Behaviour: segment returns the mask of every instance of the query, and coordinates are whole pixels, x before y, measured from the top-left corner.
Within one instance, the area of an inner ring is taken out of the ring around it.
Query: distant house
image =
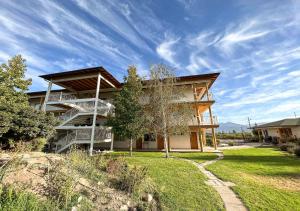
[[[258,130],[259,134],[260,135],[261,135],[266,139],[270,138],[275,139],[279,139],[279,141],[284,139],[299,138],[300,138],[300,118],[287,118],[289,119],[284,119],[277,121],[264,124],[253,127]]]
[[[30,105],[35,108],[42,111],[51,112],[61,119],[60,125],[56,127],[57,134],[49,147],[59,153],[67,149],[73,145],[98,149],[127,149],[129,145],[129,140],[112,135],[111,128],[105,126],[105,122],[109,113],[113,111],[113,100],[116,93],[119,92],[123,84],[121,83],[103,67],[89,68],[62,72],[39,76],[47,81],[49,85],[47,91],[32,92],[28,93]],[[189,124],[190,132],[186,134],[169,136],[169,149],[189,149],[198,150],[201,142],[206,146],[206,129],[211,130],[213,143],[216,149],[215,129],[219,126],[216,116],[213,116],[211,108],[215,101],[210,90],[211,87],[219,75],[219,73],[209,73],[211,74],[192,75],[177,77],[176,85],[182,87],[184,91],[184,96],[180,99],[180,103],[189,104],[195,113],[191,118]],[[133,142],[135,150],[164,150],[163,137],[154,137],[152,133],[148,133],[143,138]],[[60,90],[52,90],[52,84],[65,88]]]

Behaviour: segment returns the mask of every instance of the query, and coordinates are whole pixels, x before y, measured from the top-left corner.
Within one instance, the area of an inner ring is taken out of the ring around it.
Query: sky
[[[46,90],[47,83],[37,76],[44,74],[96,66],[103,66],[117,78],[121,81],[126,73],[127,65],[136,65],[141,76],[147,75],[150,65],[159,63],[163,63],[173,68],[177,76],[221,72],[212,89],[216,102],[213,106],[213,113],[218,116],[219,122],[232,122],[246,124],[249,116],[252,123],[266,122],[294,116],[294,111],[299,118],[300,111],[300,1],[280,0],[259,1],[253,0],[236,1],[204,0],[175,0],[171,1],[163,0],[123,1],[111,0],[28,0],[24,1],[14,0],[0,0],[0,63],[6,62],[12,56],[20,54],[26,59],[28,68],[26,76],[34,81],[29,91]]]

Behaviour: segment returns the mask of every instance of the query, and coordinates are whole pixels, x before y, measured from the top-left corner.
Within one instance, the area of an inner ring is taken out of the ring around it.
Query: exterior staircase
[[[51,96],[51,97],[47,104],[59,107],[68,109],[64,114],[59,117],[61,121],[60,125],[56,127],[60,134],[65,134],[59,137],[54,145],[56,145],[55,150],[58,154],[66,150],[75,144],[90,144],[92,132],[92,121],[94,113],[96,100],[98,100],[97,113],[98,116],[106,117],[113,112],[114,106],[110,103],[106,101],[100,99],[90,98],[82,99],[78,99],[72,95],[62,95],[58,96]],[[111,141],[111,127],[99,126],[98,123],[95,127],[95,132],[94,143],[109,142]]]

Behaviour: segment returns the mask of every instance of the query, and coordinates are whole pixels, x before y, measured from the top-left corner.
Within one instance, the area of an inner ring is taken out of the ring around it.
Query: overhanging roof
[[[67,89],[72,91],[76,91],[91,90],[96,89],[97,83],[97,79],[99,72],[104,80],[102,80],[101,79],[100,88],[112,88],[114,87],[119,88],[121,87],[121,83],[115,78],[105,69],[102,67],[94,67],[92,68],[88,68],[75,70],[71,71],[67,71],[56,73],[44,75],[40,76],[40,77],[53,82],[54,83]]]
[[[268,123],[256,126],[255,128],[268,128],[272,127],[274,128],[283,127],[300,126],[300,118],[290,118],[286,119],[283,119],[281,120]]]
[[[203,81],[208,80],[209,82],[208,86],[211,87],[215,80],[217,79],[220,74],[218,71],[217,73],[213,73],[203,74],[194,75],[180,76],[176,77],[176,83],[180,84],[183,83],[189,84],[193,84],[199,81]],[[144,80],[143,83],[146,84],[151,80]]]
[[[115,78],[105,69],[102,67],[93,67],[89,68],[60,72],[51,74],[43,75],[39,76],[54,83],[68,90],[56,90],[59,91],[79,91],[92,90],[96,89],[97,79],[98,74],[101,73],[102,77],[104,77],[109,83],[104,80],[101,81],[101,89],[112,88],[111,84],[117,88],[122,88],[123,83],[121,83]],[[210,73],[208,74],[203,74],[183,76],[176,77],[177,83],[183,83],[192,84],[198,81],[206,80],[210,81],[208,85],[211,87],[214,82],[221,73]],[[28,94],[33,96],[36,95],[45,94],[45,90],[40,92],[28,92]],[[150,80],[145,80],[142,82],[146,83]],[[56,92],[53,89],[52,92]]]

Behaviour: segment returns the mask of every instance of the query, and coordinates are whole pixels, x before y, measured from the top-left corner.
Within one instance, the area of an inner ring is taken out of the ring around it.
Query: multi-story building
[[[91,149],[128,149],[129,141],[118,137],[114,137],[111,132],[111,128],[105,126],[105,122],[108,115],[113,109],[113,99],[115,94],[122,88],[122,84],[107,71],[102,67],[89,68],[39,76],[49,82],[48,91],[32,92],[28,93],[31,105],[36,108],[48,112],[52,112],[61,119],[60,125],[56,127],[57,134],[50,147],[57,152],[62,152],[73,145],[77,145]],[[181,86],[184,91],[184,95],[179,103],[189,103],[196,114],[191,119],[189,123],[190,132],[188,134],[176,135],[169,137],[169,146],[171,150],[199,150],[202,145],[206,145],[206,131],[210,130],[213,144],[216,149],[216,143],[215,130],[218,126],[217,118],[212,113],[212,106],[215,102],[213,96],[209,90],[220,73],[210,73],[212,74],[193,75],[177,77],[176,85]],[[142,138],[133,143],[136,150],[164,150],[163,138],[147,134]],[[65,89],[59,90],[52,90],[53,83]]]

